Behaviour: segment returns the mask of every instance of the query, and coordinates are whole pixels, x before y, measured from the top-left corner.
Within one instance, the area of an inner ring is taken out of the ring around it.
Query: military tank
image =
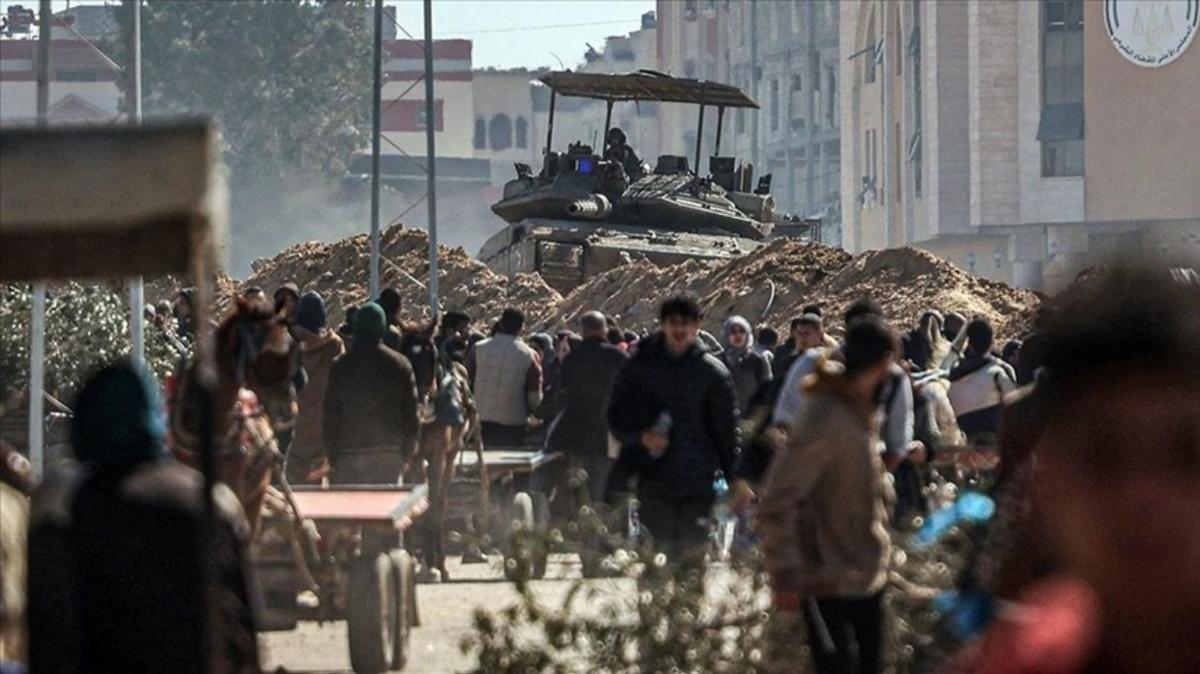
[[[484,244],[478,257],[496,271],[507,274],[536,271],[563,294],[595,275],[634,259],[647,259],[658,264],[673,264],[690,258],[721,259],[739,256],[755,250],[770,236],[776,213],[768,174],[753,184],[753,167],[720,154],[721,127],[726,108],[759,108],[758,104],[739,89],[725,84],[678,78],[646,70],[625,74],[554,72],[540,79],[551,91],[547,141],[542,170],[535,174],[527,164],[516,164],[516,177],[505,184],[502,198],[491,209],[508,224]],[[662,155],[653,166],[630,161],[631,152],[616,139],[600,151],[580,142],[570,143],[564,153],[552,150],[555,99],[559,95],[604,99],[607,109],[604,138],[608,139],[614,103],[640,100],[697,104],[699,108],[695,169],[684,155]],[[708,158],[708,172],[699,174],[705,111],[713,106],[718,110],[714,154]]]

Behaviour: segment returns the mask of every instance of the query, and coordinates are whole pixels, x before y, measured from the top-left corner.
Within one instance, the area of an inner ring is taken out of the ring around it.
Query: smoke
[[[370,231],[371,220],[369,183],[331,179],[317,172],[288,171],[278,177],[261,174],[235,179],[231,185],[230,218],[230,237],[227,254],[227,272],[238,279],[251,276],[253,260],[272,257],[290,245],[310,241],[331,241]],[[440,244],[451,247],[460,246],[474,256],[485,240],[505,225],[490,209],[490,204],[498,198],[490,187],[464,186],[448,181],[438,181],[438,239]],[[380,200],[380,229],[399,221],[415,229],[426,229],[427,211],[424,190],[383,188]]]

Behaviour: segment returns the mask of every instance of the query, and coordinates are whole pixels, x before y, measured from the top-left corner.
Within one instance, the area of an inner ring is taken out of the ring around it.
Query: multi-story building
[[[840,130],[838,87],[839,3],[834,0],[779,0],[771,2],[718,2],[714,0],[658,1],[659,69],[672,75],[717,81],[740,87],[760,103],[760,110],[732,110],[723,121],[720,154],[751,162],[759,175],[771,173],[775,201],[782,212],[820,216],[826,221],[826,240],[838,241]],[[693,157],[698,121],[694,106],[665,106],[660,118],[665,151]],[[716,111],[706,112],[703,155],[707,157],[716,151]]]
[[[515,176],[512,165],[517,162],[540,166],[541,147],[544,143],[544,130],[538,123],[533,106],[532,83],[541,73],[521,68],[505,70],[491,69],[475,70],[473,74],[474,119],[471,137],[473,158],[489,159],[494,184],[498,179],[500,184]]]
[[[1194,122],[1200,109],[1192,92],[1200,90],[1200,48],[1188,48],[1199,18],[1194,2],[1119,0],[1042,0],[1038,2],[861,0],[841,7],[842,202],[846,247],[853,251],[903,245],[925,247],[983,276],[1052,291],[1067,285],[1079,270],[1115,250],[1196,251],[1200,244],[1200,129]]]
[[[119,82],[122,69],[90,42],[68,26],[58,25],[53,28],[50,44],[49,119],[54,123],[107,122],[118,118],[122,93]],[[0,39],[0,124],[32,123],[36,120],[38,43],[37,39]]]
[[[657,0],[657,70],[673,76],[728,83],[728,20],[730,3],[711,0]],[[677,103],[658,104],[658,119],[662,153],[686,156],[694,162],[699,119],[697,106]],[[707,157],[714,155],[718,112],[710,107],[705,110],[705,124],[701,160],[703,166],[693,167],[699,173],[707,172]],[[733,119],[723,119],[721,155],[729,156],[731,148],[729,133]]]
[[[642,15],[640,29],[624,35],[607,37],[603,49],[598,51],[590,47],[577,71],[596,73],[629,73],[644,69],[655,69],[659,68],[658,55],[659,31],[656,12],[648,12]],[[657,156],[663,153],[663,131],[660,125],[660,109],[666,107],[648,100],[635,103],[618,103],[613,106],[611,124],[624,132],[629,143],[643,159],[652,163]],[[556,103],[555,137],[563,144],[568,140],[578,140],[591,144],[598,150],[602,146],[607,106],[598,101],[560,98]]]
[[[426,112],[424,78],[425,66],[423,41],[399,39],[384,42],[383,82],[381,119],[382,153],[423,156],[426,150]],[[471,56],[472,44],[470,40],[455,39],[433,41],[434,115],[435,145],[438,156],[473,157],[472,135],[468,131],[474,128],[474,86]]]

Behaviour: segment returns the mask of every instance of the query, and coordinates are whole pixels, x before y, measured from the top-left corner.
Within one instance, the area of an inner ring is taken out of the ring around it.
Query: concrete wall
[[[929,178],[926,182],[929,202],[930,236],[968,232],[970,217],[970,174],[968,50],[967,5],[962,2],[927,2],[923,5],[932,29],[924,32],[923,38],[928,46],[923,66],[927,73],[924,137],[925,162],[928,166]]]
[[[1084,10],[1085,88],[1086,125],[1085,148],[1085,210],[1088,221],[1180,219],[1200,219],[1200,39],[1194,39],[1189,48],[1173,62],[1160,68],[1145,68],[1129,62],[1113,46],[1104,28],[1103,3],[1086,1]]]
[[[1017,104],[1017,6],[1022,3],[988,0],[970,0],[967,6],[968,21],[969,137],[972,150],[970,161],[970,223],[974,226],[1005,225],[1019,220],[1019,177],[1017,157],[1018,131]]]

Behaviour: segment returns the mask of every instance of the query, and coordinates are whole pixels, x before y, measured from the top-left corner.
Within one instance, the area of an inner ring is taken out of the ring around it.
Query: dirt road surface
[[[493,612],[515,601],[516,593],[503,578],[497,557],[491,563],[462,566],[453,557],[448,569],[453,580],[447,583],[418,585],[422,626],[412,631],[408,663],[403,671],[407,674],[444,674],[467,671],[472,667],[472,659],[462,654],[459,645],[463,637],[471,633],[472,615],[475,608],[481,606]],[[296,631],[260,634],[266,671],[314,674],[339,674],[351,672],[345,622],[328,623],[302,622]],[[534,582],[533,589],[546,601],[561,601],[572,584],[569,579],[579,579],[580,573],[577,557],[573,555],[555,556],[551,559],[546,580]]]

